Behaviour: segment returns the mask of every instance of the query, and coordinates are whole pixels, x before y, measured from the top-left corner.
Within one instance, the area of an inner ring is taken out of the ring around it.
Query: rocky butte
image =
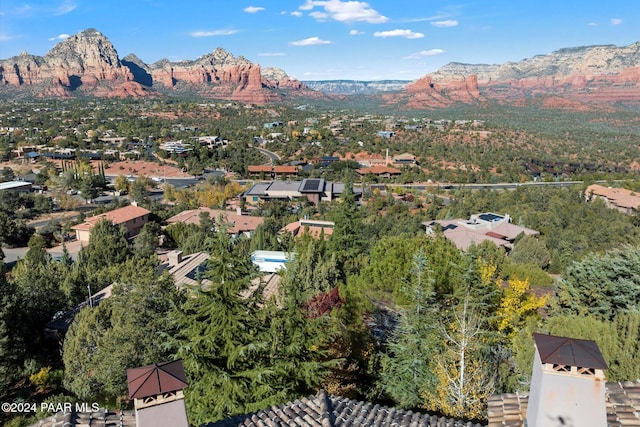
[[[451,63],[430,74],[407,85],[404,94],[384,97],[388,104],[398,104],[411,108],[436,108],[461,103],[480,103],[490,101],[520,104],[527,101],[539,100],[545,107],[578,108],[583,105],[619,102],[640,102],[640,41],[627,46],[619,47],[612,45],[565,48],[546,55],[540,55],[517,62],[508,62],[504,64],[473,64]]]
[[[206,97],[261,104],[280,100],[289,91],[312,94],[302,83],[288,77],[284,71],[271,68],[262,72],[260,65],[253,63],[241,56],[236,57],[221,48],[192,61],[173,62],[162,60],[148,65],[132,53],[121,60],[112,44],[105,36],[95,29],[87,29],[59,43],[43,57],[26,53],[0,61],[0,92],[18,92],[34,96],[57,97],[70,97],[78,94],[102,97],[131,97],[156,96],[173,92],[191,92]]]
[[[82,95],[113,97],[161,96],[185,93],[207,98],[224,99],[257,104],[283,101],[287,98],[330,98],[287,76],[283,70],[276,68],[265,69],[241,56],[235,57],[221,47],[195,60],[172,62],[166,59],[148,65],[135,55],[130,54],[121,59],[111,42],[96,29],[87,29],[61,42],[42,57],[26,53],[0,61],[0,95],[55,97],[68,97]],[[404,109],[440,108],[462,103],[475,104],[494,102],[521,105],[534,102],[546,107],[580,109],[617,102],[640,103],[640,41],[624,47],[610,45],[567,48],[515,62],[500,64],[472,64],[452,63],[411,83],[334,81],[316,83],[315,87],[332,92],[376,95],[369,100]]]

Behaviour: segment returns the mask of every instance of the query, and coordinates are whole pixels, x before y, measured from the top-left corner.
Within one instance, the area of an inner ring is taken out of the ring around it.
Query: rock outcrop
[[[432,73],[408,85],[404,96],[386,97],[388,103],[401,103],[410,108],[435,108],[460,103],[470,103],[490,101],[519,104],[543,96],[552,98],[540,103],[544,106],[560,106],[564,108],[584,108],[585,103],[640,102],[640,41],[629,46],[619,47],[611,45],[560,49],[547,55],[540,55],[517,62],[509,62],[501,65],[493,64],[471,64],[451,63]]]
[[[304,93],[309,90],[299,81],[289,78],[283,70],[270,68],[264,76],[261,72],[261,67],[241,56],[236,57],[221,48],[192,61],[171,62],[165,59],[149,65],[132,53],[120,60],[111,42],[97,30],[88,29],[59,43],[43,57],[26,54],[0,61],[0,90],[21,90],[42,96],[73,96],[75,92],[96,96],[123,97],[134,97],[156,95],[170,91],[186,91],[209,97],[261,104],[281,99],[282,93],[294,91]]]
[[[42,96],[71,96],[72,92],[77,90],[84,93],[103,92],[97,96],[145,96],[145,90],[135,79],[129,68],[122,66],[116,50],[108,39],[95,29],[89,29],[66,39],[58,44],[43,57],[34,56],[26,53],[0,62],[0,85],[5,86],[30,89]]]

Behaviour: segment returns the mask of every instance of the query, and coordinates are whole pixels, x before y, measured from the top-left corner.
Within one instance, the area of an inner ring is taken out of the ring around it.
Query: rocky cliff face
[[[128,55],[121,60],[111,42],[98,31],[89,29],[67,39],[57,45],[43,57],[24,54],[0,62],[0,90],[22,90],[46,96],[72,96],[76,91],[96,96],[148,96],[171,90],[191,91],[203,96],[234,100],[249,103],[264,103],[281,99],[281,89],[305,92],[306,87],[296,80],[290,78],[280,69],[270,69],[266,77],[262,75],[260,66],[241,56],[237,57],[220,48],[193,61],[171,62],[165,59],[149,65],[133,54]]]
[[[619,47],[611,45],[582,47],[562,49],[546,55],[540,55],[517,62],[509,62],[501,65],[493,64],[471,64],[451,63],[407,86],[406,95],[400,99],[411,108],[440,107],[460,102],[464,103],[494,100],[501,102],[522,102],[544,95],[554,99],[553,105],[562,105],[575,107],[580,103],[591,103],[627,101],[636,102],[640,101],[640,41],[629,46]],[[572,102],[562,102],[561,99]]]
[[[134,76],[128,68],[122,66],[115,49],[109,40],[96,30],[88,29],[65,40],[58,44],[43,57],[24,54],[0,62],[0,85],[31,89],[43,96],[71,96],[72,91],[88,92],[98,96],[142,96],[145,92],[144,88],[134,80]]]

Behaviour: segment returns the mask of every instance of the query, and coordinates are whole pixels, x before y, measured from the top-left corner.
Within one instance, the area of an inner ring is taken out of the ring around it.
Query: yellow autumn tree
[[[483,363],[481,351],[481,344],[485,332],[482,317],[471,307],[468,294],[464,300],[456,307],[452,311],[451,317],[448,322],[439,324],[439,334],[442,341],[442,347],[441,351],[433,355],[432,371],[435,377],[435,385],[422,393],[424,400],[423,406],[428,410],[437,411],[454,418],[480,419],[486,418],[486,408],[487,400],[494,390],[494,378]]]
[[[497,329],[511,337],[525,324],[527,317],[537,315],[537,310],[545,306],[547,300],[547,296],[537,297],[530,292],[530,285],[528,279],[523,280],[514,277],[507,282],[507,286],[503,290],[500,305],[497,314]]]

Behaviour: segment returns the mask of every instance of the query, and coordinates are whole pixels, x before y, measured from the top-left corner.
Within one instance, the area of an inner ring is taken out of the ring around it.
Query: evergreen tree
[[[361,260],[358,259],[359,255],[365,252],[365,242],[362,236],[362,222],[361,213],[356,203],[356,198],[352,187],[349,183],[345,183],[345,189],[338,206],[333,215],[335,226],[329,241],[329,246],[330,252],[336,255],[338,264],[343,276],[357,272],[360,268]]]
[[[568,268],[565,276],[558,284],[558,310],[565,313],[584,314],[593,314],[602,319],[612,320],[618,312],[636,312],[640,310],[640,247],[627,245],[620,249],[613,250],[602,255],[594,253],[587,256],[579,262],[575,262]]]
[[[250,259],[234,258],[232,244],[227,234],[221,231],[216,236],[204,277],[211,282],[204,288],[194,289],[192,297],[188,298],[175,313],[175,321],[179,327],[178,332],[171,342],[177,357],[182,360],[190,384],[185,396],[190,422],[197,424],[259,409],[269,397],[268,391],[263,388],[268,370],[255,363],[259,353],[267,349],[268,343],[260,341],[260,330],[264,328],[257,315],[260,292],[256,292],[246,300],[241,297],[249,288],[253,270]]]
[[[126,237],[124,229],[108,220],[100,220],[91,228],[91,235],[88,246],[84,247],[79,254],[77,261],[84,269],[87,281],[93,292],[95,292],[114,282],[118,274],[118,265],[124,263],[132,254],[131,249]]]
[[[126,395],[126,369],[169,360],[172,353],[164,346],[165,338],[177,332],[168,315],[184,298],[176,288],[170,275],[156,276],[157,264],[148,259],[132,258],[120,265],[120,274],[109,298],[92,307],[88,305],[77,315],[66,336],[63,349],[63,359],[65,366],[64,385],[81,399],[100,398],[112,399]]]
[[[27,353],[31,355],[38,355],[44,348],[44,327],[53,317],[56,312],[70,308],[61,289],[61,278],[56,272],[56,266],[50,255],[46,252],[44,239],[38,235],[33,235],[29,242],[30,247],[23,260],[19,261],[12,271],[13,279],[21,321],[14,326],[20,333],[24,340]]]
[[[427,257],[421,248],[414,254],[411,266],[411,278],[400,288],[407,304],[403,306],[399,323],[388,346],[390,351],[382,358],[382,370],[380,376],[381,387],[400,407],[409,408],[416,408],[422,403],[424,390],[431,389],[434,378],[430,364],[430,357],[435,351],[435,330],[432,326],[436,320],[433,304],[435,304],[433,271],[429,270]]]
[[[12,283],[6,280],[4,264],[0,264],[0,269],[0,395],[4,394],[11,382],[17,379],[20,372],[20,363],[24,356],[23,340],[16,332],[20,320],[17,297],[15,287]]]

